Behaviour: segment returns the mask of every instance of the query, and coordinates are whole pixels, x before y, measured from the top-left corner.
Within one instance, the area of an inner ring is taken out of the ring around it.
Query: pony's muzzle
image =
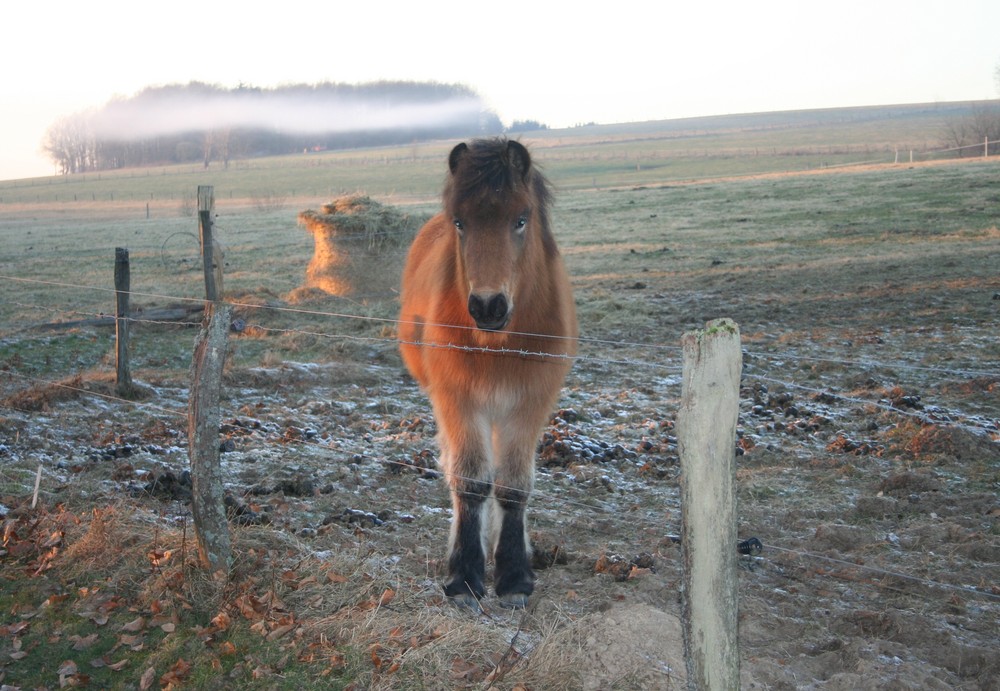
[[[472,293],[469,298],[468,311],[479,329],[495,331],[503,329],[508,323],[511,311],[509,302],[503,293],[483,295]]]

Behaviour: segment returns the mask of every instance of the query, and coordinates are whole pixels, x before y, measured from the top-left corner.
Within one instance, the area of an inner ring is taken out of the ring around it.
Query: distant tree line
[[[243,84],[231,89],[199,82],[147,88],[130,98],[116,98],[101,108],[79,112],[59,119],[48,128],[41,146],[63,174],[200,161],[206,167],[217,161],[227,168],[231,159],[404,143],[431,139],[499,134],[505,130],[499,118],[472,89],[463,85],[420,82],[385,81],[358,85],[332,83],[287,85],[268,90]]]
[[[532,120],[514,120],[508,130],[508,132],[523,132],[544,130],[548,129],[548,126],[536,120]]]
[[[951,118],[945,125],[944,135],[949,146],[957,148],[959,157],[970,156],[980,156],[985,142],[989,141],[988,148],[990,155],[1000,153],[1000,101],[975,103],[967,115]],[[998,67],[998,80],[1000,80],[1000,67]]]

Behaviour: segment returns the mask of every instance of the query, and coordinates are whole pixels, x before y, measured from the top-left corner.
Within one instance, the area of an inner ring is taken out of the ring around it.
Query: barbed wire
[[[403,343],[440,349],[450,349],[545,361],[577,361],[606,365],[652,368],[678,375],[682,368],[677,362],[667,363],[649,359],[615,358],[581,354],[573,355],[484,346],[472,346],[450,343],[432,343],[421,341],[402,341],[395,337],[367,336],[290,328],[282,328],[250,323],[243,328],[253,328],[267,333],[304,335],[318,338],[395,345]],[[906,416],[924,423],[930,421],[947,422],[954,426],[978,433],[990,427],[965,424],[948,411],[943,420],[939,410],[929,411],[906,410],[878,399],[864,399],[836,392],[829,387],[820,388],[776,378],[749,371],[754,365],[744,362],[745,377],[810,393],[815,397],[826,396],[863,407],[873,407]],[[1000,373],[965,370],[953,370],[894,363],[890,364],[867,361],[860,362],[805,356],[798,359],[832,362],[848,367],[855,366],[908,369],[963,376],[1000,376]],[[179,322],[136,318],[129,318],[130,323],[177,326]],[[794,359],[798,356],[745,351],[759,359]],[[643,344],[627,342],[601,341],[604,343],[642,348]],[[98,317],[112,319],[109,315],[100,312]],[[195,326],[189,322],[180,322],[187,326]]]
[[[923,424],[938,422],[945,422],[954,427],[966,430],[977,434],[989,429],[1000,430],[1000,418],[994,420],[987,426],[975,426],[951,419],[935,419],[934,415],[938,410],[930,412],[924,411],[903,409],[883,400],[864,399],[834,392],[827,388],[819,388],[787,381],[759,374],[749,373],[744,373],[744,377],[803,391],[808,392],[818,397],[825,396],[864,407],[872,407],[914,419]]]
[[[766,351],[747,350],[744,352],[754,357],[771,360],[789,360],[815,362],[840,365],[847,367],[889,369],[904,369],[908,370],[960,376],[981,377],[1000,376],[1000,367],[995,371],[978,370],[965,368],[952,368],[934,367],[896,362],[882,362],[870,359],[854,360],[806,355],[782,353],[774,353]]]
[[[624,365],[632,367],[652,367],[677,373],[682,371],[678,363],[665,364],[655,359],[608,358],[603,356],[562,354],[501,347],[463,345],[456,343],[404,341],[413,345],[547,361],[565,360],[590,362],[602,365]],[[889,402],[854,397],[834,392],[829,386],[822,389],[748,372],[746,376],[770,383],[808,392],[816,396],[827,396],[844,402],[862,406],[871,406],[912,418],[924,423],[937,419],[979,434],[985,427],[968,425],[948,413],[943,420],[939,410],[932,413],[903,410]],[[993,372],[966,369],[932,368],[904,363],[884,363],[870,360],[856,361],[744,350],[749,357],[767,360],[802,360],[834,363],[847,367],[907,369],[959,376],[996,376]],[[355,319],[397,326],[418,324],[397,319],[293,307],[234,302],[227,302],[231,306],[253,309],[263,309],[330,318]],[[320,338],[398,345],[400,341],[395,337],[366,336],[289,328],[278,328],[254,323],[254,328],[266,333],[297,334]],[[621,348],[652,348],[677,352],[681,347],[581,337],[579,343]],[[0,276],[13,280],[80,289],[94,289],[103,292],[118,292],[108,288],[78,285],[45,280]],[[161,299],[202,304],[201,298],[184,298],[151,293],[133,293]],[[177,322],[130,317],[129,322],[176,326]],[[520,333],[516,335],[534,338],[551,338],[545,334]],[[445,328],[471,331],[475,327],[436,325]],[[101,318],[110,318],[101,311],[97,316]],[[24,303],[15,303],[23,307],[30,307]],[[41,307],[50,311],[55,308]]]
[[[847,367],[911,370],[962,376],[987,377],[1000,376],[1000,369],[995,371],[960,368],[931,367],[900,362],[875,361],[871,359],[855,360],[763,351],[744,348],[744,355],[769,360],[789,360],[831,363]],[[475,326],[403,320],[397,318],[279,305],[244,302],[228,300],[221,303],[239,309],[262,310],[335,319],[355,320],[392,326],[406,325],[437,328],[468,332],[478,330]],[[647,349],[655,351],[681,353],[682,346],[656,343],[610,339],[584,336],[570,337],[528,332],[505,331],[505,334],[541,340],[573,340],[579,344],[619,348]],[[108,293],[118,292],[115,288],[69,283],[57,281],[0,275],[2,280]],[[396,339],[368,337],[286,329],[255,325],[263,330],[270,330],[333,338],[395,342]],[[129,295],[175,302],[204,305],[205,298],[168,295],[141,291],[129,291]],[[637,364],[647,366],[659,366],[654,361],[616,360],[577,356],[581,360],[593,359],[610,364]],[[495,352],[499,354],[538,355],[532,352],[503,348],[492,349],[485,346],[473,348],[478,352]],[[130,314],[128,320],[133,323],[174,324],[178,322],[151,320]],[[10,304],[53,312],[56,308],[11,301]],[[80,314],[102,318],[115,316],[110,313],[101,311],[96,313],[80,312]],[[414,344],[445,348],[449,344],[416,342]]]
[[[11,376],[33,383],[97,397],[112,402],[156,411],[173,416],[187,418],[187,411],[181,411],[160,406],[142,401],[137,401],[97,391],[62,381],[55,381],[41,378],[36,375],[29,375],[18,372],[8,365],[2,370],[2,374]]]
[[[952,584],[912,575],[901,572],[849,561],[809,551],[791,548],[765,542],[764,545],[765,549],[771,549],[809,559],[814,562],[824,562],[889,578],[895,578],[924,585],[928,587],[956,591],[968,595],[973,595],[1000,602],[1000,594],[993,593],[973,586]],[[907,593],[912,595],[923,596],[919,593]],[[875,584],[881,587],[886,587],[880,584]]]
[[[816,397],[826,397],[862,407],[872,407],[915,420],[923,424],[930,422],[943,422],[979,435],[985,430],[1000,428],[1000,423],[995,421],[978,425],[968,424],[962,420],[969,417],[959,414],[959,420],[950,410],[943,414],[941,410],[923,411],[902,409],[891,402],[877,399],[864,399],[836,392],[830,387],[819,388],[748,371],[753,366],[745,363],[744,377],[809,393]],[[677,363],[664,363],[654,359],[609,358],[604,356],[563,354],[484,346],[473,346],[451,343],[431,343],[420,341],[403,341],[413,345],[531,359],[538,361],[580,361],[603,365],[653,368],[679,375],[683,368]],[[265,326],[261,324],[250,324],[255,328],[267,333],[297,334],[326,339],[398,345],[401,341],[396,337],[367,336]],[[890,364],[867,361],[861,362],[806,356],[801,359],[835,362],[844,366],[885,367],[924,370],[963,376],[993,376],[993,374],[978,371],[931,368],[896,363]],[[317,315],[343,317],[343,313],[332,313],[315,310],[277,307],[272,309]],[[794,359],[798,356],[746,351],[758,359]],[[599,344],[643,348],[645,344],[629,342],[618,342],[599,339]],[[130,318],[130,322],[176,326],[178,322]],[[378,318],[378,321],[386,321],[398,325],[400,321]],[[671,383],[679,384],[681,380],[677,379]],[[680,346],[670,348],[679,351]],[[101,313],[101,317],[109,316]]]

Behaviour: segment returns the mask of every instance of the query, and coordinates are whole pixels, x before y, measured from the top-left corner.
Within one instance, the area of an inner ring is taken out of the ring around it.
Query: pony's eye
[[[527,223],[527,217],[523,215],[517,219],[516,226],[516,230],[522,231],[525,227]]]
[[[453,222],[455,227],[459,232],[464,231],[464,224],[461,220],[457,219],[454,219]]]

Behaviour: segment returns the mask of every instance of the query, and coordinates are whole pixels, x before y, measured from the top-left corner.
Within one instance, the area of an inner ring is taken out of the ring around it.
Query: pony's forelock
[[[547,185],[540,173],[534,168],[527,150],[521,145],[502,137],[474,140],[468,145],[460,144],[453,151],[449,160],[450,171],[444,192],[444,206],[451,211],[464,207],[483,209],[504,207],[515,199],[531,200],[536,205],[547,205],[549,200]]]

